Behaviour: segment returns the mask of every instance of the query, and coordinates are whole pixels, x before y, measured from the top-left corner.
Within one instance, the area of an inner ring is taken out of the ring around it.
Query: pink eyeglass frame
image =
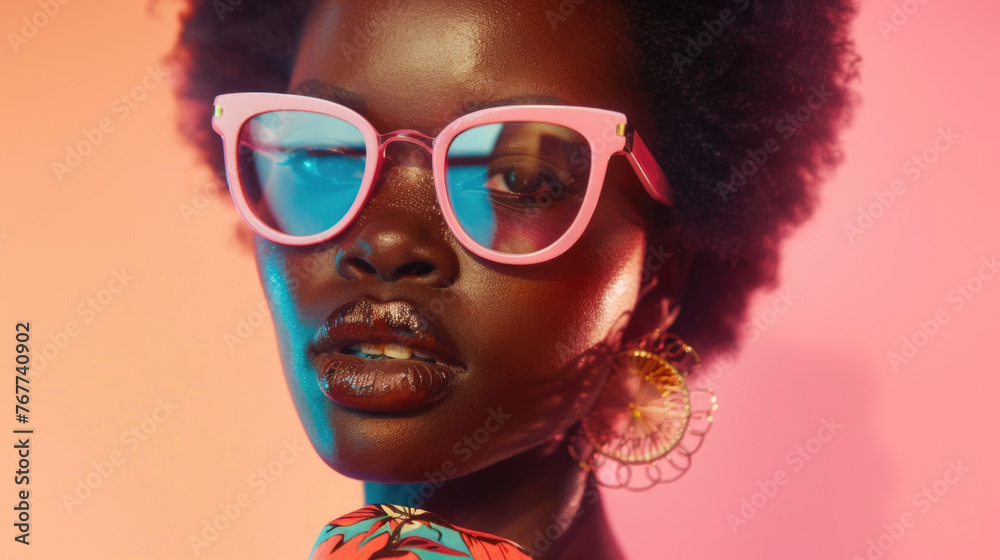
[[[437,199],[448,227],[466,249],[483,258],[503,264],[533,264],[547,261],[564,253],[582,236],[597,206],[610,157],[621,153],[627,158],[646,190],[655,201],[673,207],[672,194],[664,172],[641,139],[628,123],[625,114],[603,109],[556,105],[511,105],[484,109],[467,114],[450,123],[435,138],[407,128],[382,135],[360,114],[340,104],[320,98],[290,94],[253,92],[220,94],[214,99],[213,128],[222,137],[226,170],[231,193],[239,214],[255,233],[273,242],[289,245],[308,245],[323,242],[339,234],[357,217],[372,191],[388,144],[394,141],[407,141],[421,146],[430,152]],[[589,179],[579,213],[565,233],[549,246],[528,254],[505,254],[480,245],[462,228],[451,204],[445,181],[447,149],[457,135],[474,126],[518,121],[537,122],[562,126],[578,132],[587,140],[591,153]],[[305,111],[336,117],[353,125],[363,134],[367,160],[359,192],[354,202],[342,219],[326,231],[306,236],[290,235],[273,229],[256,216],[247,199],[240,183],[238,161],[239,137],[242,126],[251,118],[271,111]]]

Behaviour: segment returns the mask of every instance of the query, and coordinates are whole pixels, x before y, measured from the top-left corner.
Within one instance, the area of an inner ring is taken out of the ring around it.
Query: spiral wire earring
[[[583,469],[593,473],[598,484],[605,487],[644,490],[657,484],[676,481],[691,467],[691,455],[698,450],[711,426],[717,402],[712,388],[693,388],[686,383],[686,378],[700,366],[700,356],[677,335],[657,329],[643,340],[629,344],[622,350],[609,356],[605,364],[611,370],[604,388],[589,412],[581,420],[579,432],[570,438],[570,453]]]

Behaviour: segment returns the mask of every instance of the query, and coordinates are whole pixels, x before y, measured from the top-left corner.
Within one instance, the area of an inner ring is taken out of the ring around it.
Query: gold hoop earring
[[[699,450],[712,422],[718,402],[711,388],[692,388],[684,381],[701,364],[699,355],[677,335],[657,329],[646,338],[608,357],[605,365],[611,369],[604,388],[589,412],[581,419],[579,432],[570,438],[570,453],[583,469],[593,473],[598,484],[605,487],[644,490],[657,484],[675,481],[690,468],[692,454]]]

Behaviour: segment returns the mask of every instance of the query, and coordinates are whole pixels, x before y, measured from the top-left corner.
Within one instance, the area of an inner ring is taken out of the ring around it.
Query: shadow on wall
[[[692,468],[682,480],[641,494],[605,492],[615,531],[628,557],[645,558],[759,559],[807,557],[817,559],[865,558],[868,541],[879,536],[884,524],[899,518],[898,504],[887,503],[891,471],[878,434],[872,425],[879,398],[873,374],[845,351],[768,341],[750,349],[714,383],[721,402],[714,426]]]

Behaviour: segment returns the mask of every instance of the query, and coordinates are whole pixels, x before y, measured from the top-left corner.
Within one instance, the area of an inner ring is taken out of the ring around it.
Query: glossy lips
[[[447,393],[449,380],[457,367],[452,348],[441,341],[440,335],[431,323],[412,305],[403,301],[377,302],[367,299],[357,299],[335,309],[308,349],[316,367],[320,387],[332,401],[349,408],[371,412],[401,412],[423,407],[441,399]],[[388,356],[411,356],[406,358]]]

